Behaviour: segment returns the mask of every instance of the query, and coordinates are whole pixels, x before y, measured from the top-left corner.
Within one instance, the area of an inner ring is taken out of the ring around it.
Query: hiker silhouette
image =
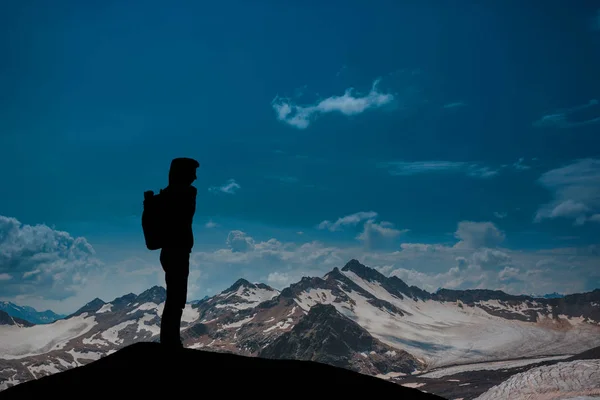
[[[161,191],[161,220],[160,231],[161,243],[160,262],[165,273],[166,291],[166,300],[161,319],[160,334],[160,342],[165,345],[176,347],[183,347],[180,336],[180,327],[182,314],[186,303],[190,256],[194,243],[192,224],[196,208],[196,200],[197,190],[192,184],[197,178],[196,173],[199,163],[195,159],[181,157],[173,159],[170,166],[168,186]]]

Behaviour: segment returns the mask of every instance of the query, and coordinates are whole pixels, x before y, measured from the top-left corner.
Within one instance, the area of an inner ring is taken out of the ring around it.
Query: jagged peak
[[[352,260],[348,261],[342,269],[342,271],[351,271],[355,269],[359,270],[362,269],[367,268],[366,266],[362,264],[356,259],[350,259]]]
[[[134,293],[129,293],[122,296],[116,298],[110,303],[116,303],[125,301],[129,301],[137,297]]]
[[[142,292],[138,297],[146,296],[165,295],[166,295],[166,290],[165,288],[161,286],[156,285]]]
[[[343,277],[345,275],[343,275],[338,267],[334,267],[334,269],[325,275],[324,278],[326,280],[335,279],[339,279]]]
[[[136,296],[135,300],[138,302],[151,302],[160,303],[166,300],[166,289],[161,286],[156,285],[139,294],[141,295]],[[132,301],[132,299],[128,299],[126,300]]]
[[[99,306],[106,304],[103,300],[97,297],[90,301],[91,302],[86,303],[84,307],[97,305],[101,305]]]
[[[232,285],[228,288],[222,291],[221,293],[231,293],[237,291],[241,287],[256,289],[257,288],[265,290],[269,290],[275,292],[279,292],[273,288],[266,284],[258,282],[256,283],[252,283],[247,280],[243,278],[240,278]]]
[[[66,317],[68,318],[79,315],[86,312],[91,313],[95,312],[99,309],[105,304],[107,304],[101,299],[96,297],[72,314]]]
[[[351,259],[342,269],[342,271],[347,272],[351,272],[366,280],[383,282],[388,278],[375,269],[366,266],[362,264],[356,259]]]
[[[158,285],[157,285],[155,285],[141,293],[142,294],[148,292],[163,292],[167,290],[162,286]]]

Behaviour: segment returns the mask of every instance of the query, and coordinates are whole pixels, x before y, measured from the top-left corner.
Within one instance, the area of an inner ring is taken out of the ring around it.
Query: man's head
[[[191,185],[197,178],[196,173],[196,169],[200,166],[198,161],[194,159],[190,158],[180,157],[182,158],[176,158],[171,161],[170,169],[169,174],[169,185]]]

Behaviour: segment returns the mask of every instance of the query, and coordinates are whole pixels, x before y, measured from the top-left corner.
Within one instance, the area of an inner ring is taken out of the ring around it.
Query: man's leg
[[[161,343],[181,346],[180,333],[181,318],[187,298],[187,288],[189,272],[189,252],[176,250],[163,250],[161,253],[161,263],[165,272],[165,277],[167,289],[166,299],[161,322]]]

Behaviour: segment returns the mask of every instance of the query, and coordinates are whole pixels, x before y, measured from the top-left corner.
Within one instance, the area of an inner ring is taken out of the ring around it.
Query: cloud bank
[[[296,235],[297,240],[286,242],[273,238],[259,240],[243,230],[232,230],[225,235],[222,246],[192,252],[189,291],[190,300],[222,290],[239,277],[264,282],[281,289],[305,276],[322,276],[335,267],[341,267],[352,257],[388,276],[393,275],[429,291],[444,287],[454,289],[480,288],[504,290],[509,293],[541,294],[555,291],[565,293],[586,291],[600,286],[600,272],[597,267],[600,245],[532,251],[513,250],[505,247],[506,234],[490,221],[460,221],[454,233],[454,243],[422,243],[402,242],[402,233],[408,231],[395,228],[389,221],[376,221],[377,213],[371,211],[351,214],[324,225],[322,230],[334,232],[358,227],[356,242],[345,245],[330,245],[318,240],[301,240],[307,235]],[[43,225],[25,225],[13,218],[0,217],[0,291],[2,299],[43,309],[50,308],[58,312],[71,312],[96,297],[108,300],[130,292],[138,293],[154,285],[164,285],[164,277],[158,260],[149,262],[140,257],[130,258],[109,266],[99,260],[86,238],[76,238]]]
[[[580,160],[565,166],[551,170],[545,173],[538,179],[538,183],[546,188],[552,193],[553,199],[539,208],[533,220],[538,223],[546,219],[554,219],[561,218],[573,220],[575,225],[582,225],[588,222],[598,222],[600,218],[600,160],[588,158]]]

